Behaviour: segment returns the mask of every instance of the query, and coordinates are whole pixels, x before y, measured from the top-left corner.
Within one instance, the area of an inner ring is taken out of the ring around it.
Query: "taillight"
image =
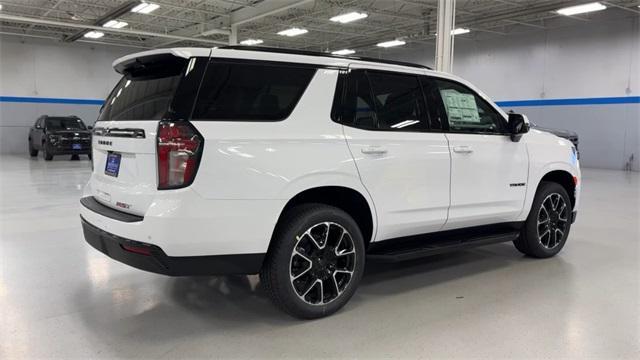
[[[157,142],[158,176],[158,189],[172,189],[185,187],[191,184],[195,177],[199,163],[204,143],[204,139],[190,123],[186,122],[161,122],[158,129]]]

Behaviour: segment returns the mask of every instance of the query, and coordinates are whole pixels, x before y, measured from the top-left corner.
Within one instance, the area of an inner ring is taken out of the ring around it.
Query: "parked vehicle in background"
[[[116,70],[124,75],[106,101],[95,127],[93,140],[94,168],[81,200],[80,213],[85,239],[90,245],[114,259],[140,269],[170,276],[260,273],[261,282],[276,306],[301,319],[326,316],[340,309],[355,292],[367,261],[401,261],[463,248],[509,241],[522,253],[538,258],[552,257],[563,248],[576,215],[580,192],[580,169],[573,144],[543,131],[531,130],[525,115],[505,113],[471,84],[455,76],[412,64],[293,51],[240,47],[212,49],[188,48],[154,50],[126,56],[113,62]]]
[[[91,127],[87,127],[79,117],[75,116],[53,116],[43,115],[38,118],[33,127],[30,128],[28,139],[28,147],[30,156],[36,157],[39,151],[42,151],[44,159],[48,161],[52,160],[55,155],[88,155],[91,159]]]

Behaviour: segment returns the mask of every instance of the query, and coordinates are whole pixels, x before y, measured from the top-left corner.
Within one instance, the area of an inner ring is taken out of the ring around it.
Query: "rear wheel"
[[[529,215],[518,239],[514,240],[514,244],[519,251],[530,256],[540,258],[545,258],[553,256],[559,252],[565,244],[570,231],[571,223],[572,206],[571,201],[565,189],[559,184],[552,182],[542,182],[537,192]]]
[[[274,304],[286,312],[298,318],[309,319],[323,317],[334,313],[347,303],[356,290],[364,269],[364,241],[358,225],[347,213],[337,208],[320,204],[308,204],[294,207],[284,214],[281,224],[277,229],[260,275],[261,281]]]

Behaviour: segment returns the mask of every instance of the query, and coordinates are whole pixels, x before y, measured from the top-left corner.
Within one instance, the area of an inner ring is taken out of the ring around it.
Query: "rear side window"
[[[346,89],[341,108],[341,117],[334,116],[334,119],[345,125],[368,130],[403,131],[424,131],[430,129],[427,122],[428,116],[425,109],[424,98],[418,77],[414,75],[375,71],[353,70],[349,73],[346,83]]]
[[[364,71],[352,71],[348,77],[347,86],[347,91],[344,99],[343,110],[342,123],[348,125],[364,129],[376,129],[376,123],[375,105],[367,77]]]
[[[192,117],[193,120],[244,121],[276,121],[286,119],[293,110],[316,72],[315,68],[284,64],[231,62],[216,59],[212,59],[205,73]]]
[[[376,72],[372,71],[369,75],[372,90],[377,110],[378,128],[384,130],[400,130],[404,131],[423,130],[427,128],[426,122],[423,116],[424,112],[423,97],[419,81],[417,76],[402,74]]]

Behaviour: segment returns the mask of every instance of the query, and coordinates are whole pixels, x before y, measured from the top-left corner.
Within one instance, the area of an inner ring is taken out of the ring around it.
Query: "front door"
[[[506,120],[503,115],[479,95],[467,86],[450,80],[436,79],[432,83],[437,89],[441,99],[441,108],[445,112],[449,127],[449,131],[446,136],[448,140],[451,153],[451,202],[447,224],[443,229],[448,229],[515,221],[523,208],[528,174],[528,153],[524,142],[513,142],[507,132]]]

